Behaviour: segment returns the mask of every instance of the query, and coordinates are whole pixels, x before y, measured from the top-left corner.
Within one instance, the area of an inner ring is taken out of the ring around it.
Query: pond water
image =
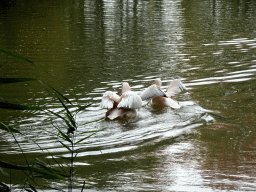
[[[246,191],[256,191],[256,163],[255,99],[256,87],[256,2],[252,0],[146,0],[76,0],[30,1],[14,0],[0,2],[0,47],[21,55],[33,61],[37,65],[32,65],[20,60],[1,54],[1,65],[0,77],[32,77],[56,88],[68,98],[74,102],[74,89],[81,104],[93,103],[89,107],[77,114],[76,119],[79,125],[78,134],[87,131],[102,130],[77,146],[79,153],[75,162],[74,189],[80,191],[85,180],[85,191]],[[169,82],[176,77],[181,78],[187,89],[175,97],[183,107],[177,110],[167,108],[152,108],[149,102],[145,102],[135,118],[110,121],[102,120],[87,124],[88,122],[104,118],[106,110],[100,108],[101,97],[105,91],[110,90],[120,93],[122,80],[130,83],[132,90],[139,92],[151,84],[156,77],[163,79],[163,90],[167,87]],[[20,130],[54,155],[68,157],[70,153],[47,132],[54,130],[48,115],[37,111],[14,111],[1,109],[1,121]],[[61,106],[56,97],[49,93],[40,82],[28,82],[9,85],[1,85],[1,96],[9,102],[45,107],[52,110],[56,110],[55,106]],[[15,143],[13,137],[2,131],[0,154],[1,161],[7,158],[19,164],[25,164],[19,148]],[[37,157],[41,159],[50,159],[50,155],[41,151],[36,144],[27,143],[27,138],[16,136],[31,163]],[[56,181],[45,183],[50,187],[55,187],[67,191],[67,181]],[[1,180],[7,183],[11,182],[0,173]],[[12,181],[19,180],[19,175],[12,175]]]

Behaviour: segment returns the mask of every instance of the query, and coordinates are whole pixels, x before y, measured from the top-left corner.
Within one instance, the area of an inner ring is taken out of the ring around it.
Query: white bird
[[[154,105],[166,107],[170,107],[176,109],[180,108],[179,102],[171,98],[174,96],[174,95],[182,91],[186,90],[186,88],[184,84],[182,83],[180,79],[174,79],[169,85],[166,91],[165,92],[166,97],[161,96],[153,98],[152,98],[151,102],[153,106]],[[157,85],[160,90],[160,86],[161,88],[162,83],[160,78],[156,78],[158,79],[155,79],[153,84]]]
[[[101,105],[102,108],[107,108],[108,110],[105,117],[112,120],[118,117],[126,117],[131,118],[135,116],[136,116],[136,109],[140,109],[142,105],[142,101],[148,99],[150,99],[156,97],[166,97],[166,94],[155,84],[154,84],[147,88],[139,95],[135,92],[131,91],[129,84],[127,82],[123,82],[122,85],[122,89],[121,96],[120,96],[115,93],[111,91],[108,91],[104,93],[102,98]]]

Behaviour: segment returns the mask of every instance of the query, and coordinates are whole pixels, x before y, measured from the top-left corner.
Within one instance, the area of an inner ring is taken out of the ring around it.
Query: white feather
[[[176,79],[172,81],[169,85],[166,91],[166,93],[167,97],[171,97],[180,92],[186,90],[186,88],[184,84],[182,83],[180,79]]]
[[[107,108],[108,109],[113,108],[114,104],[114,102],[117,102],[117,104],[120,100],[120,96],[119,96],[115,93],[111,91],[108,91],[104,93],[102,99],[100,106],[103,108]]]
[[[166,96],[166,94],[155,84],[152,85],[144,90],[140,95],[141,99],[144,100],[145,100],[161,96]]]
[[[108,98],[104,98],[103,96],[100,106],[102,108],[107,108],[108,109],[113,108],[114,102],[113,100],[109,100]]]
[[[119,103],[117,107],[120,108],[122,108],[137,109],[141,108],[142,104],[142,101],[140,97],[137,93],[130,91],[128,91],[123,94],[122,94],[120,103]]]
[[[179,109],[181,107],[178,102],[170,98],[165,98],[165,105],[174,109]]]

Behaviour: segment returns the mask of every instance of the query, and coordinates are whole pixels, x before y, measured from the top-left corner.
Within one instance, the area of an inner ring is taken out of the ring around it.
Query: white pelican
[[[172,100],[172,95],[173,96],[178,93],[187,89],[186,88],[182,83],[180,79],[174,79],[169,85],[165,93],[167,97],[160,96],[158,97],[153,98],[151,102],[153,106],[154,105],[166,107],[170,107],[176,109],[180,108],[181,107],[177,101],[173,99]],[[157,85],[157,86],[160,90],[162,83],[160,78],[156,78],[158,79],[155,79],[153,84]]]
[[[122,85],[122,89],[121,96],[120,96],[115,93],[111,91],[108,91],[104,93],[102,98],[101,105],[102,108],[107,108],[108,110],[105,117],[112,120],[118,117],[122,117],[120,118],[126,117],[131,118],[135,116],[136,116],[136,109],[137,109],[141,108],[143,99],[144,100],[149,99],[156,97],[166,97],[165,93],[155,84],[152,85],[146,89],[139,95],[131,90],[129,85],[127,82],[123,82]]]

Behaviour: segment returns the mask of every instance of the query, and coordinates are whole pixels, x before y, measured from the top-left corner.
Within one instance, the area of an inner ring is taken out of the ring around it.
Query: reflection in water
[[[40,7],[36,1],[26,2],[17,0],[12,4],[0,4],[1,45],[5,48],[27,57],[36,63],[39,69],[16,61],[4,55],[0,56],[3,65],[0,72],[1,77],[25,76],[38,78],[46,84],[51,84],[72,100],[73,86],[81,103],[93,102],[88,109],[78,114],[77,120],[80,125],[79,132],[98,129],[103,130],[77,147],[80,151],[76,164],[76,188],[80,189],[85,179],[87,191],[247,191],[255,191],[255,135],[255,79],[256,63],[255,52],[256,44],[255,1],[249,0],[226,1],[222,0],[202,1],[189,0],[177,1],[162,0],[144,1],[109,1],[103,0],[47,1],[41,2]],[[86,125],[84,123],[104,117],[106,111],[99,107],[101,96],[106,90],[113,90],[120,93],[121,81],[128,81],[132,89],[139,92],[150,85],[157,76],[163,79],[164,88],[176,76],[180,76],[189,90],[175,97],[182,105],[181,109],[173,110],[166,108],[152,108],[146,101],[135,119],[112,121],[101,121]],[[45,134],[39,127],[52,131],[47,115],[36,112],[23,112],[1,111],[1,116],[4,122],[19,126],[22,131],[30,133],[29,138],[36,139],[41,146],[56,155],[67,157],[67,150],[54,141],[53,137]],[[1,87],[7,100],[53,108],[60,103],[38,83],[30,82],[24,86],[20,84]],[[12,138],[4,136],[1,140],[1,154],[10,154],[13,159],[19,156],[19,151]],[[17,137],[32,161],[40,152],[37,146],[30,144],[22,137]],[[56,181],[52,186],[67,187],[63,181]],[[51,75],[47,75],[44,70],[48,71]]]

